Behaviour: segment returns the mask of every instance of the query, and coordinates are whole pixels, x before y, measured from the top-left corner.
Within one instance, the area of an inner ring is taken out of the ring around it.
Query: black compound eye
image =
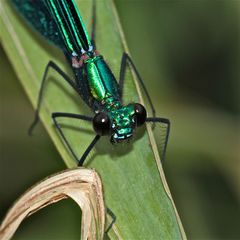
[[[100,112],[96,114],[93,119],[93,127],[95,131],[97,134],[102,136],[104,135],[108,135],[110,132],[111,126],[111,122],[107,114],[103,113],[104,112]]]
[[[140,126],[144,124],[146,120],[147,114],[145,109],[144,106],[140,105],[142,104],[136,103],[134,106],[135,114],[137,125],[138,126]]]

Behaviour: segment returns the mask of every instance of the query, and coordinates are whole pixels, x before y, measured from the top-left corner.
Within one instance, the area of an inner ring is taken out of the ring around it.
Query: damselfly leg
[[[87,156],[92,149],[96,143],[100,138],[100,136],[96,135],[92,142],[89,145],[83,154],[80,159],[79,159],[73,150],[70,143],[69,143],[64,134],[58,122],[57,123],[57,118],[73,118],[87,121],[91,122],[92,121],[92,117],[88,116],[70,113],[63,113],[55,112],[57,113],[52,113],[52,117],[54,122],[54,124],[59,132],[64,142],[78,163],[78,166],[82,166]],[[41,106],[43,98],[43,95],[47,78],[48,73],[50,68],[51,68],[57,72],[76,92],[78,92],[76,84],[71,80],[69,76],[60,69],[54,62],[50,61],[49,62],[46,67],[44,73],[41,83],[37,104],[37,108],[35,112],[35,115],[34,120],[29,129],[28,133],[31,135],[33,131],[39,120],[39,113]]]
[[[124,52],[122,56],[121,62],[119,83],[120,93],[121,100],[122,100],[124,87],[125,77],[126,70],[128,66],[131,67],[136,75],[137,79],[142,87],[150,106],[152,114],[152,117],[147,117],[146,122],[150,123],[148,122],[163,124],[163,126],[166,126],[166,132],[164,136],[163,149],[160,155],[162,163],[165,159],[167,145],[169,136],[170,128],[170,123],[169,119],[156,117],[155,114],[156,112],[149,93],[148,92],[143,80],[142,80],[141,76],[132,60],[128,54]]]
[[[125,75],[128,64],[133,70],[136,75],[137,79],[141,85],[145,94],[146,94],[147,99],[150,105],[152,113],[152,116],[155,117],[155,112],[156,112],[152,102],[151,98],[143,81],[140,75],[140,74],[137,69],[132,60],[128,54],[124,52],[122,56],[120,70],[119,84],[121,100],[122,100],[123,95],[123,91],[125,79]]]
[[[57,66],[53,61],[49,61],[45,69],[41,83],[37,103],[37,108],[35,112],[35,116],[33,121],[28,130],[29,135],[31,135],[34,129],[39,121],[39,113],[41,106],[43,98],[43,95],[47,78],[48,73],[50,68],[51,68],[59,74],[73,89],[77,91],[77,88],[75,83],[70,79],[68,75]]]
[[[105,231],[105,236],[107,234],[112,227],[113,225],[116,221],[116,216],[110,208],[106,207],[106,211],[108,215],[112,218],[112,220]]]
[[[170,123],[169,119],[163,118],[154,117],[150,117],[146,119],[146,122],[149,123],[149,122],[161,124],[164,126],[166,126],[166,132],[165,132],[163,141],[164,141],[162,145],[163,145],[163,148],[161,152],[160,153],[161,162],[163,163],[165,161],[166,151],[167,146],[169,137],[170,129]]]
[[[77,162],[78,162],[78,166],[82,166],[84,162],[84,161],[89,153],[100,138],[100,136],[98,135],[96,135],[83,154],[80,159],[78,158],[67,139],[62,130],[57,120],[57,118],[69,118],[82,120],[86,121],[91,122],[93,118],[89,116],[82,115],[76,114],[68,113],[54,112],[56,113],[52,113],[52,117],[54,124],[59,132],[64,142],[74,157]]]

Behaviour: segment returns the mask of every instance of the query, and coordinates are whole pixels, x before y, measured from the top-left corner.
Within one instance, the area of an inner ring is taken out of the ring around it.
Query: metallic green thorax
[[[112,138],[119,141],[128,138],[132,136],[134,125],[135,127],[134,114],[134,108],[132,104],[125,106],[122,105],[119,99],[119,93],[118,84],[114,76],[108,66],[105,62],[102,56],[98,55],[98,56],[88,57],[84,61],[84,67],[87,77],[87,79],[92,97],[100,106],[99,110],[107,112],[111,120],[113,133]]]
[[[114,76],[108,66],[104,61],[102,56],[95,56],[92,58],[88,58],[84,63],[90,90],[94,98],[99,101],[102,101],[110,95],[118,100],[119,96],[118,89],[118,85],[116,81]]]

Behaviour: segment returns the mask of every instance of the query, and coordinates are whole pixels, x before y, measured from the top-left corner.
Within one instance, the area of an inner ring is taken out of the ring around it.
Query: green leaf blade
[[[117,232],[117,236],[123,239],[184,239],[185,235],[165,179],[152,134],[151,129],[143,127],[138,132],[134,140],[130,143],[123,146],[112,146],[107,138],[101,139],[87,161],[85,167],[95,168],[102,177],[106,203],[118,218],[114,227]],[[9,5],[7,1],[1,0],[0,5],[1,19],[0,23],[2,43],[26,92],[35,107],[41,79],[48,60],[53,60],[65,71],[71,75],[71,71],[60,51],[49,44],[36,33],[29,28]],[[62,142],[52,123],[51,112],[65,112],[85,114],[92,114],[70,87],[54,72],[50,70],[48,83],[40,116],[47,130],[68,168],[77,166],[71,155]],[[114,73],[118,78],[122,52],[127,51],[126,44],[122,34],[113,3],[109,0],[97,1],[97,31],[96,36],[97,48],[104,56]],[[79,157],[94,136],[91,124],[70,120],[63,120],[64,131]],[[128,73],[125,87],[126,91],[125,97],[126,101],[142,101],[136,80]],[[78,6],[88,29],[91,24],[91,1],[78,1]],[[114,239],[114,234],[112,230],[109,235]]]

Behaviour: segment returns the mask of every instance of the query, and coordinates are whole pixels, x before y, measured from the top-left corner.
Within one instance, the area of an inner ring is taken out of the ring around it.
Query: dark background
[[[240,100],[239,96],[240,84],[239,80],[240,40],[240,1],[193,1],[116,0],[116,4],[130,51],[135,62],[146,84],[157,110],[157,115],[170,118],[172,125],[170,140],[164,168],[169,185],[187,235],[191,239],[240,239],[240,207],[239,203],[240,193],[240,159],[239,120]],[[0,48],[0,94],[1,98],[0,117],[0,177],[0,213],[1,219],[15,199],[31,185],[50,174],[66,168],[42,126],[38,127],[34,137],[29,138],[26,131],[33,117],[33,110],[2,48]],[[80,217],[78,208],[72,201],[68,200],[66,205],[64,201],[41,211],[25,221],[20,228],[13,239],[77,239],[79,232]]]

